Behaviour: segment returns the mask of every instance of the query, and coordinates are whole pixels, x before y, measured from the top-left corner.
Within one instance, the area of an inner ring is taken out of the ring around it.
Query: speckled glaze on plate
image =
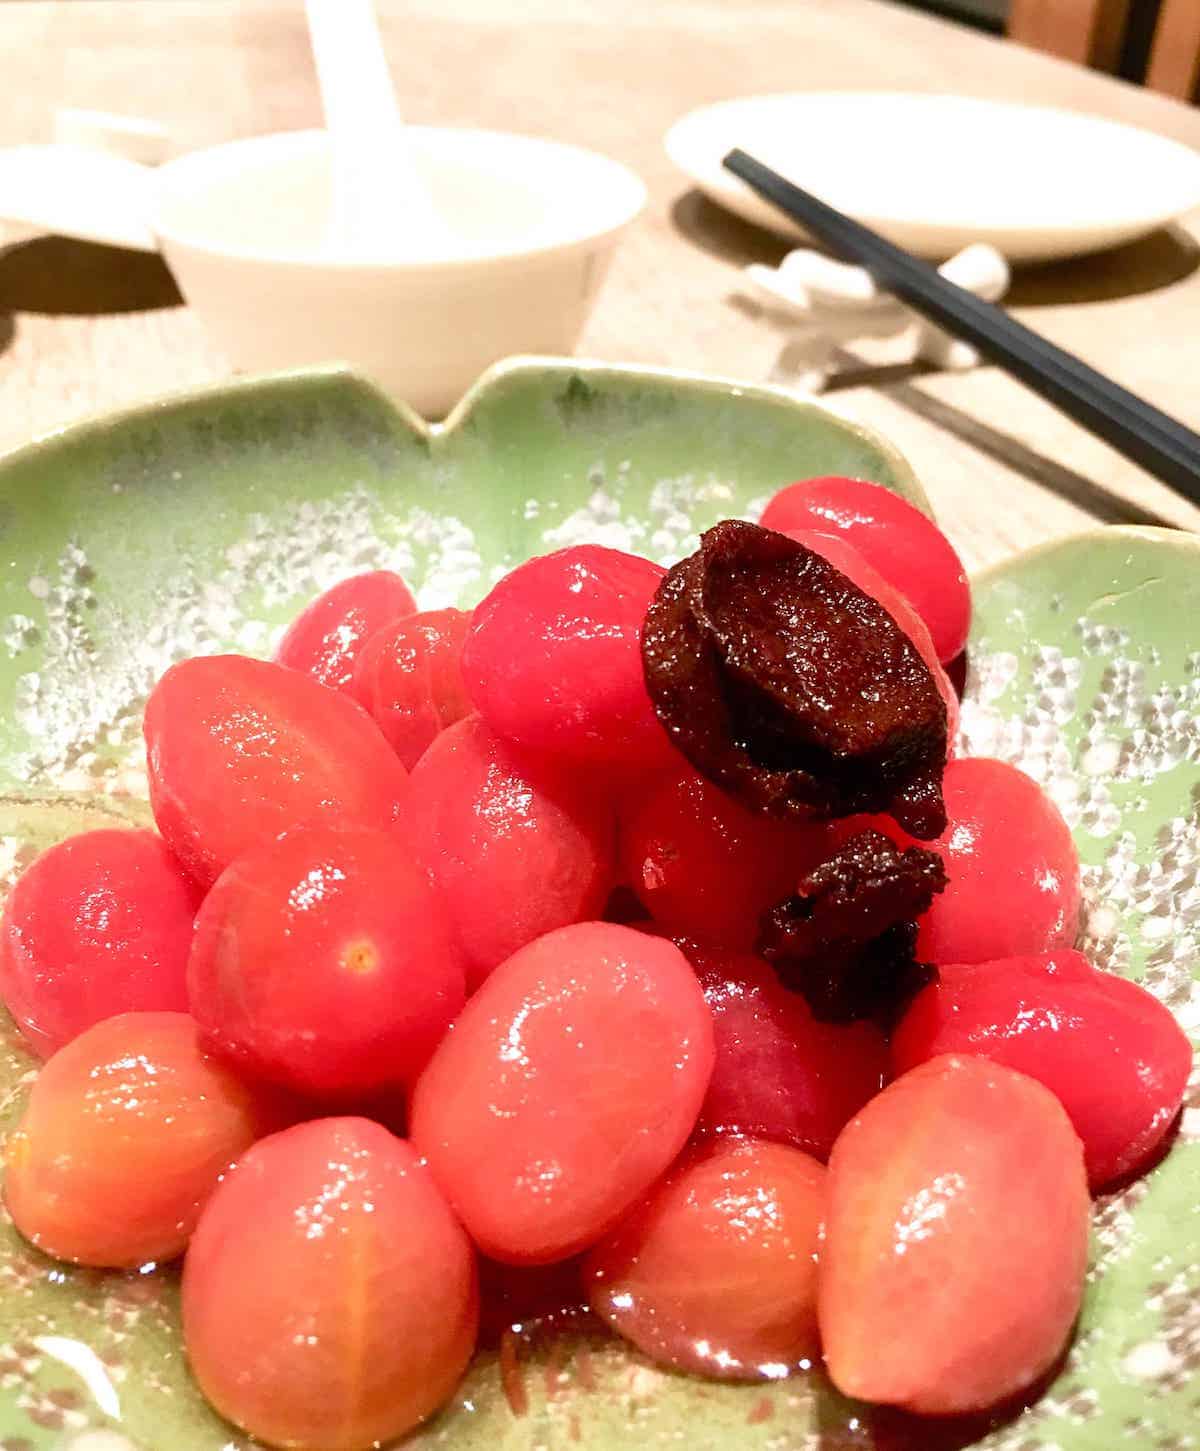
[[[752,514],[780,483],[821,472],[869,476],[927,507],[906,462],[882,441],[784,393],[673,374],[528,359],[492,370],[444,426],[431,429],[349,375],[329,371],[240,384],[79,427],[0,461],[0,863],[6,884],[41,846],[99,822],[146,820],[139,734],[140,705],[155,676],[183,654],[232,648],[265,655],[289,614],[319,589],[360,568],[392,564],[417,582],[423,605],[474,600],[498,573],[532,552],[586,537],[670,560],[690,549],[696,530],[726,515]],[[1107,529],[1032,551],[978,579],[963,749],[1012,758],[1047,785],[1071,820],[1086,868],[1088,945],[1103,963],[1144,980],[1200,1035],[1200,817],[1200,541],[1167,531]],[[1059,1375],[1036,1406],[1003,1425],[923,1426],[843,1401],[818,1374],[763,1386],[721,1386],[663,1373],[611,1341],[510,1342],[505,1396],[497,1358],[481,1354],[453,1405],[406,1444],[497,1451],[688,1447],[690,1451],[920,1451],[975,1443],[995,1451],[1106,1451],[1117,1446],[1187,1451],[1200,1425],[1200,1099],[1195,1079],[1178,1142],[1147,1179],[1097,1207],[1092,1275],[1078,1337]],[[191,1384],[178,1339],[173,1272],[109,1275],[61,1267],[30,1250],[0,1221],[0,1451],[227,1451],[252,1445],[209,1411]],[[0,1027],[0,1130],[17,1115],[33,1069],[7,1022]]]

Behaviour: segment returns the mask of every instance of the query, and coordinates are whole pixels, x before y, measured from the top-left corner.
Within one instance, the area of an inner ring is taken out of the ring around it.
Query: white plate
[[[1200,153],[1152,133],[1081,113],[946,95],[863,92],[815,92],[734,99],[693,111],[674,125],[664,139],[669,156],[707,195],[747,219],[793,237],[803,233],[720,165],[730,148],[741,147],[831,204],[920,255],[943,259],[972,242],[989,241],[1016,262],[1093,252],[1140,236],[1200,205]]]

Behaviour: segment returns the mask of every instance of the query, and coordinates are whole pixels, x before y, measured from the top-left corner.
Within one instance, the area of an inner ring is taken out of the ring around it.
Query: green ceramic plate
[[[394,565],[418,582],[425,605],[473,600],[514,561],[556,544],[591,538],[670,560],[690,550],[696,530],[727,514],[751,514],[782,481],[823,472],[868,475],[926,507],[908,465],[881,440],[781,393],[672,375],[530,360],[494,369],[444,427],[430,429],[345,373],[316,373],[237,385],[76,428],[0,463],[0,870],[8,882],[38,847],[100,821],[144,818],[137,718],[149,685],[174,658],[220,647],[267,654],[282,623],[319,589],[363,567]],[[1108,529],[1023,555],[977,580],[971,680],[962,723],[967,750],[1013,758],[1047,785],[1072,822],[1086,867],[1091,949],[1113,969],[1141,978],[1200,1032],[1200,991],[1194,986],[1200,930],[1200,643],[1200,543],[1181,534]],[[763,1387],[721,1387],[664,1374],[610,1343],[512,1344],[505,1396],[497,1362],[481,1356],[456,1402],[411,1443],[416,1446],[602,1451],[625,1446],[802,1451],[979,1443],[996,1451],[1192,1447],[1200,1417],[1200,1108],[1194,1091],[1178,1145],[1148,1179],[1098,1209],[1092,1275],[1078,1339],[1059,1377],[1036,1407],[1003,1427],[917,1428],[842,1401],[817,1375]],[[62,1268],[30,1251],[0,1223],[0,1451],[226,1451],[251,1444],[210,1413],[189,1382],[178,1339],[172,1275],[104,1275]],[[0,1032],[0,1126],[18,1113],[32,1066],[6,1025]]]

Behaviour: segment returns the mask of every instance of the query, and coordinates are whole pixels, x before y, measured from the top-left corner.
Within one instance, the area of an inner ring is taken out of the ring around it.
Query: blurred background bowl
[[[352,258],[329,251],[325,236],[332,200],[328,136],[320,131],[271,134],[192,153],[167,164],[156,175],[153,226],[165,257],[185,295],[236,368],[257,371],[336,361],[350,364],[430,418],[444,415],[485,367],[512,353],[567,354],[576,346],[621,233],[643,208],[647,192],[639,177],[617,162],[574,146],[501,132],[411,127],[412,158],[455,237],[453,253],[422,251],[419,237],[406,258],[373,254],[365,239]]]

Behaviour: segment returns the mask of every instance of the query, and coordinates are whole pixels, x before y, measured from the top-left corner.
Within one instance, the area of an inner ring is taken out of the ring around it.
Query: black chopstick
[[[982,300],[942,276],[932,265],[915,257],[793,183],[738,148],[724,157],[723,165],[833,251],[866,269],[877,283],[930,320],[976,347],[979,352],[1129,459],[1200,505],[1200,437],[1187,427],[1011,317],[1000,307]]]

